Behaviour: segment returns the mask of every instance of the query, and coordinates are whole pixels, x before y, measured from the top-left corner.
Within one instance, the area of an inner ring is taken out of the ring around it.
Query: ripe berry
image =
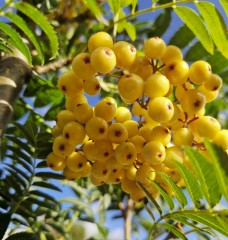
[[[104,74],[112,71],[116,65],[116,58],[115,54],[112,49],[105,47],[100,47],[96,49],[91,53],[91,64],[93,68],[94,68],[96,72],[102,73]]]
[[[79,95],[72,97],[66,97],[65,106],[66,110],[73,111],[76,105],[84,103],[88,103],[87,99],[84,95],[80,94]]]
[[[68,71],[70,72],[66,72],[59,77],[58,81],[58,85],[57,85],[60,90],[61,90],[63,94],[69,97],[73,97],[78,95],[82,93],[83,91],[82,84],[83,86],[83,81],[79,78],[76,75],[73,71]]]
[[[84,126],[77,122],[70,122],[66,124],[63,129],[63,135],[67,141],[71,144],[81,144],[84,139],[86,136],[85,130]]]
[[[166,48],[166,44],[165,43],[161,38],[157,37],[154,37],[147,39],[144,44],[143,49],[144,52],[147,57],[151,59],[159,59],[164,53]]]
[[[145,82],[145,94],[150,98],[152,98],[164,96],[168,93],[170,86],[169,80],[163,74],[157,73],[155,74],[153,74],[148,77]]]
[[[91,64],[91,57],[89,53],[80,53],[73,59],[72,64],[72,68],[74,72],[79,78],[84,79],[88,79],[92,78],[95,74],[96,72],[93,68]]]
[[[121,123],[114,123],[112,124],[108,127],[108,129],[107,136],[109,140],[113,143],[118,143],[125,142],[127,140],[128,136],[128,132],[125,126]]]
[[[152,165],[158,165],[162,163],[165,159],[166,154],[165,152],[165,148],[162,143],[161,143],[157,141],[149,141],[143,148],[143,152],[144,160]]]
[[[122,99],[132,102],[136,101],[138,98],[142,96],[144,89],[144,82],[142,78],[137,75],[133,74],[126,74],[119,79],[118,84],[118,90],[120,95]]]
[[[118,107],[116,111],[116,115],[115,118],[116,122],[122,123],[124,122],[132,119],[132,115],[129,109],[125,107]]]
[[[163,64],[167,65],[171,62],[177,61],[181,61],[183,59],[183,55],[180,49],[180,48],[177,47],[173,45],[167,45],[163,54],[160,59],[163,63]]]
[[[70,144],[64,137],[65,136],[59,135],[61,136],[56,137],[54,140],[52,149],[55,155],[56,154],[57,156],[64,157],[65,157],[69,155],[74,151],[75,147],[75,145],[74,144]]]
[[[95,116],[103,118],[105,121],[110,122],[115,118],[116,112],[116,103],[112,103],[114,102],[107,99],[103,99],[96,104],[94,108],[94,112]]]
[[[135,61],[137,54],[136,48],[131,44],[125,41],[117,41],[113,46],[113,48],[112,48],[116,56],[117,63],[117,67],[122,68],[126,68],[126,69],[130,68]]]
[[[145,162],[141,165],[140,166],[137,170],[136,175],[136,181],[139,182],[145,186],[151,185],[151,181],[154,181],[155,179],[156,174],[153,168],[150,164]]]
[[[67,155],[66,163],[67,167],[72,171],[77,172],[81,171],[83,169],[87,162],[87,160],[82,152],[75,152],[71,153],[68,157]]]
[[[123,165],[130,165],[135,161],[136,157],[136,151],[135,147],[132,143],[128,142],[122,142],[124,143],[120,143],[115,150],[114,154],[117,160]]]
[[[92,117],[86,124],[85,128],[86,132],[89,137],[90,138],[95,141],[97,140],[104,139],[106,137],[108,129],[108,125],[106,121],[103,119],[99,117]]]
[[[95,78],[90,78],[92,79],[87,79],[83,81],[83,88],[84,92],[88,94],[89,95],[93,96],[98,94],[101,90],[101,87],[99,81]]]
[[[175,61],[169,62],[166,66],[165,71],[165,75],[169,80],[171,85],[172,84],[174,86],[182,85],[183,84],[187,81],[189,74],[189,68],[188,63],[182,60],[180,61]]]
[[[195,62],[190,66],[189,71],[189,77],[191,82],[195,84],[200,84],[209,80],[212,74],[212,72],[210,64],[205,61],[200,60]]]
[[[222,129],[221,131],[217,132],[217,133],[213,139],[213,143],[222,148],[224,149],[222,150],[226,151],[228,148],[228,130],[226,129]]]
[[[92,116],[93,118],[93,108],[87,103],[83,103],[81,104],[77,104],[74,109],[73,112],[74,115],[76,120],[80,123],[85,124]]]
[[[113,46],[113,42],[112,38],[108,33],[104,32],[101,31],[101,32],[94,33],[93,36],[92,34],[88,41],[88,48],[90,53],[94,51],[96,48],[101,47],[105,47],[112,48]]]
[[[63,157],[57,155],[53,152],[52,152],[48,154],[47,159],[47,165],[52,169],[55,171],[59,171],[63,170],[66,166],[66,159],[67,158]]]
[[[63,129],[64,126],[69,122],[75,121],[76,119],[74,115],[71,111],[67,110],[62,110],[57,114],[56,118],[56,122],[57,126],[61,129]]]
[[[148,113],[151,118],[155,121],[162,123],[168,122],[172,117],[174,113],[174,108],[172,102],[168,98],[164,97],[157,97],[155,98],[150,100],[148,104]]]

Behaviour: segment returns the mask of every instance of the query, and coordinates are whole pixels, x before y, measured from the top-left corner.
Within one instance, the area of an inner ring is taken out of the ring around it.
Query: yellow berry
[[[74,109],[73,112],[74,115],[76,120],[80,123],[85,124],[89,119],[93,117],[93,108],[87,103],[83,103],[81,104],[77,104]]]
[[[57,155],[53,152],[52,152],[48,154],[47,159],[47,165],[52,169],[55,171],[59,171],[63,170],[66,166],[66,159],[67,158],[63,157]]]
[[[113,143],[118,143],[125,142],[127,140],[128,136],[128,132],[125,126],[123,125],[125,124],[119,123],[114,123],[112,124],[108,127],[108,129],[107,136],[109,140]]]
[[[101,47],[107,47],[112,48],[113,46],[113,42],[112,37],[107,33],[102,31],[100,32],[95,33],[92,35],[91,36],[88,41],[88,48],[90,53],[96,49],[96,48]]]
[[[136,48],[131,44],[125,41],[117,41],[113,46],[113,48],[112,48],[116,56],[117,63],[117,67],[122,68],[126,68],[126,69],[131,67],[134,62],[136,58],[137,54]]]
[[[75,121],[76,120],[74,115],[71,111],[67,110],[62,110],[57,114],[56,118],[56,122],[57,126],[61,129],[63,129],[64,126],[69,122]]]
[[[56,154],[57,156],[64,157],[65,157],[69,155],[74,151],[75,147],[75,145],[74,144],[70,144],[65,138],[65,137],[61,135],[57,137],[54,140],[53,145],[53,149],[52,147],[54,154]]]
[[[102,73],[104,74],[112,71],[116,65],[116,58],[115,54],[112,49],[105,47],[98,47],[100,48],[96,48],[91,54],[91,63],[92,67],[96,70],[96,72]]]
[[[93,68],[91,64],[91,57],[89,53],[80,53],[73,59],[72,64],[72,68],[75,74],[80,78],[84,80],[84,79],[88,79],[92,78],[95,74],[96,72]]]
[[[167,45],[163,54],[160,59],[163,63],[163,64],[167,65],[171,62],[177,61],[181,61],[183,59],[183,55],[181,49],[173,45]]]
[[[83,86],[83,81],[79,78],[76,75],[73,71],[68,71],[61,75],[58,80],[58,85],[57,85],[60,90],[61,90],[63,94],[69,97],[73,97],[78,95],[82,93],[83,91],[82,84]]]
[[[118,107],[116,111],[116,115],[115,118],[116,122],[122,123],[124,122],[132,119],[132,115],[129,109],[125,107]]]
[[[72,171],[77,172],[82,170],[86,164],[87,162],[87,160],[82,152],[75,152],[71,153],[68,157],[67,155],[66,163],[67,167]]]
[[[113,150],[113,146],[111,142],[107,140],[101,139],[103,140],[98,140],[94,142],[93,147],[93,151],[94,157],[97,161],[101,161],[105,162],[112,156]]]
[[[115,150],[114,154],[117,160],[123,165],[129,165],[133,163],[135,161],[136,157],[136,151],[135,147],[132,143],[128,142],[122,142],[124,143],[120,143]]]
[[[161,38],[157,37],[154,37],[147,39],[144,44],[143,49],[144,52],[147,57],[151,59],[159,59],[164,53],[166,48],[166,44],[165,43]]]
[[[228,148],[228,131],[227,129],[223,129],[218,132],[217,133],[213,139],[213,143],[222,148],[224,149],[222,150],[226,151]]]
[[[95,78],[90,78],[92,79],[87,79],[83,81],[83,88],[84,92],[88,94],[89,95],[93,96],[98,94],[101,90],[101,87],[99,81]]]
[[[144,185],[147,186],[153,184],[150,182],[155,180],[155,178],[156,174],[152,166],[148,163],[144,163],[137,169],[136,176],[136,181],[139,182]]]
[[[72,111],[72,113],[76,105],[86,103],[88,103],[87,99],[84,95],[80,94],[79,95],[72,97],[66,97],[65,106],[66,110]]]

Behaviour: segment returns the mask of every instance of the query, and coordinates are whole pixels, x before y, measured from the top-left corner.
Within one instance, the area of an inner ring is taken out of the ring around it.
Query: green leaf
[[[214,167],[215,176],[216,176],[221,191],[226,199],[227,201],[228,199],[228,184],[227,186],[228,180],[228,155],[220,148],[215,145],[210,143],[211,142],[206,141],[205,144],[206,147],[211,157],[211,160]]]
[[[19,232],[21,233],[17,233],[12,235],[5,239],[6,240],[39,240],[39,239],[37,235],[33,233],[23,232]]]
[[[20,50],[22,54],[26,57],[29,63],[31,63],[31,56],[30,51],[27,46],[22,40],[21,36],[8,24],[1,21],[0,24],[0,30],[1,30],[11,38],[7,40],[9,42],[19,50]],[[12,41],[9,40],[11,39]]]
[[[87,5],[87,6],[92,13],[97,17],[101,16],[102,14],[101,9],[96,0],[85,0],[85,1]]]
[[[190,222],[183,217],[172,216],[170,217],[172,220],[176,220],[176,221],[185,225],[187,225],[193,228],[194,230],[195,228],[195,231],[201,232],[205,232],[205,233],[210,235],[213,236],[214,236],[211,232],[203,228],[198,227],[196,224]]]
[[[156,171],[156,174],[159,174],[164,181],[171,187],[174,193],[176,198],[183,208],[184,207],[188,204],[188,202],[186,197],[180,188],[174,183],[170,177],[163,173],[158,171]]]
[[[111,10],[114,16],[121,10],[120,0],[108,0],[109,6],[110,6],[110,10]]]
[[[12,55],[13,52],[11,48],[10,48],[5,44],[1,42],[0,43],[0,50],[4,51],[5,52],[11,53]]]
[[[196,175],[199,180],[201,189],[203,194],[211,208],[215,206],[220,200],[221,198],[221,194],[217,180],[215,172],[213,169],[213,165],[200,153],[196,150],[193,149],[189,147],[187,148],[186,146],[185,151],[185,152],[188,156],[192,166]]]
[[[187,240],[187,237],[176,227],[168,223],[163,223],[158,225],[165,228],[174,234],[179,239]]]
[[[215,52],[214,54],[209,56],[209,57],[206,58],[206,61],[210,64],[212,68],[212,72],[220,75],[225,70],[227,69],[228,71],[228,59],[223,56],[220,52]]]
[[[216,211],[216,213],[211,212],[207,211],[208,212],[202,211],[195,211],[197,212],[189,211],[184,211],[177,213],[179,214],[174,214],[180,217],[184,217],[200,223],[221,233],[226,236],[228,236],[228,227],[227,220],[225,223],[223,220],[223,215],[226,214],[226,215],[228,214],[223,211],[225,210],[220,210],[222,211]]]
[[[49,209],[55,209],[55,206],[56,204],[52,202],[50,204],[50,202],[46,200],[47,201],[40,200],[34,197],[29,196],[23,203],[24,204],[28,203],[30,204],[34,204],[38,206],[39,207],[43,207]]]
[[[223,19],[223,18],[217,9],[214,4],[207,2],[198,2],[197,7],[204,20],[207,25],[208,29],[213,40],[219,51],[227,58],[228,58],[228,45],[227,30],[226,25]]]
[[[144,184],[141,184],[140,182],[138,183],[139,185],[145,193],[146,194],[148,198],[151,202],[157,209],[161,216],[162,214],[162,208],[160,206],[153,197],[147,190],[143,185]]]
[[[201,60],[205,59],[205,56],[208,56],[208,53],[204,48],[200,42],[198,42],[194,44],[188,51],[185,56],[185,60],[191,62],[193,62],[201,59]]]
[[[200,199],[202,199],[202,195],[201,190],[199,186],[198,182],[195,177],[186,166],[176,161],[175,164],[179,170],[180,173],[185,183],[186,188],[188,191],[192,199],[195,206],[196,207],[198,208],[199,207],[201,203],[200,204]]]
[[[32,160],[30,156],[25,153],[20,149],[13,146],[8,146],[8,150],[12,151],[13,154],[19,157],[24,160],[30,165],[32,165]]]
[[[169,206],[170,210],[173,210],[174,208],[174,203],[172,199],[163,188],[158,185],[158,184],[153,181],[150,181],[156,188],[160,193]]]
[[[183,48],[187,46],[195,37],[195,36],[192,31],[189,31],[189,29],[185,23],[184,25],[179,28],[171,38],[169,42],[169,45],[174,45],[180,48]]]
[[[151,30],[148,31],[147,36],[149,38],[155,36],[161,37],[166,31],[169,27],[171,22],[171,13],[172,13],[171,9],[165,9],[155,20],[152,26]]]
[[[53,202],[58,204],[58,203],[53,196],[50,195],[41,191],[37,190],[31,190],[29,193],[38,197],[40,197],[44,198],[44,202],[45,200],[49,200]]]
[[[33,130],[31,129],[32,128],[28,129],[26,125],[23,125],[17,122],[14,122],[14,124],[23,135],[30,143],[33,147],[35,144],[35,140],[33,131],[31,132],[30,130]]]
[[[7,213],[2,213],[4,214],[0,214],[0,239],[4,239],[3,238],[8,227],[10,223],[11,219],[11,214]]]
[[[50,172],[39,172],[34,175],[37,177],[39,177],[51,179],[56,179],[60,180],[64,179],[63,175],[61,174]]]
[[[222,5],[223,9],[228,17],[228,1],[226,0],[220,0],[220,4]]]
[[[135,41],[136,37],[136,31],[135,27],[132,23],[125,21],[127,22],[123,22],[122,25],[125,30],[132,41]]]
[[[44,188],[49,189],[55,190],[61,192],[63,191],[58,187],[53,184],[49,183],[50,182],[37,181],[35,183],[34,181],[32,185],[35,186]]]
[[[17,27],[21,29],[33,44],[37,51],[38,55],[38,57],[40,58],[42,65],[44,61],[44,57],[43,52],[40,45],[39,41],[37,41],[36,37],[33,31],[29,28],[27,23],[18,15],[10,12],[9,12],[5,14],[7,18],[9,18]]]
[[[188,27],[195,35],[200,41],[206,50],[211,54],[213,54],[214,50],[213,41],[212,43],[211,37],[204,23],[198,14],[193,10],[187,7],[181,6],[179,6],[174,9],[175,12]]]
[[[40,28],[46,35],[49,40],[50,44],[51,51],[52,53],[52,57],[56,57],[54,56],[58,55],[58,47],[59,47],[57,34],[44,15],[36,8],[29,4],[25,2],[18,2],[14,4],[15,8],[24,14],[36,23]]]
[[[7,139],[14,143],[18,145],[18,147],[19,147],[25,151],[30,155],[32,155],[32,151],[30,145],[29,147],[28,143],[24,142],[17,137],[15,136],[8,136],[10,135],[6,136]]]

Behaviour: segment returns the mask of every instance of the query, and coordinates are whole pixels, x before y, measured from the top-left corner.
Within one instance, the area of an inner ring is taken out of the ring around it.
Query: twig
[[[66,65],[71,63],[73,59],[72,57],[66,57],[66,58],[55,61],[47,64],[43,66],[34,66],[34,70],[39,74],[45,74],[51,71],[55,71]]]

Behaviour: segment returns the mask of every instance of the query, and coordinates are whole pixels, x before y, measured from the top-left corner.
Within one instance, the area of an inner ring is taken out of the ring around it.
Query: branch
[[[24,83],[28,81],[31,76],[31,68],[22,60],[18,58],[14,57],[10,57],[0,61],[0,138],[2,135],[3,131],[10,120],[12,116],[13,112],[13,108],[16,101],[18,97]]]
[[[34,69],[38,74],[45,74],[51,71],[55,71],[68,64],[72,62],[73,58],[71,57],[66,57],[65,59],[61,59],[47,64],[43,66],[35,66]]]

